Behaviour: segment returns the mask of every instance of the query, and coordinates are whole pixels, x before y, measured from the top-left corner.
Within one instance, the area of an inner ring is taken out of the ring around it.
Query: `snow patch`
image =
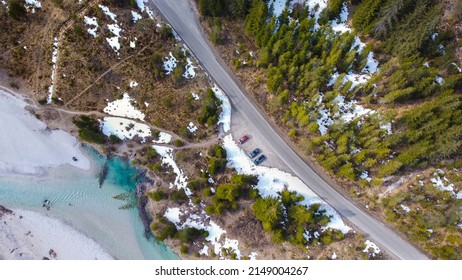
[[[444,178],[444,171],[438,168],[434,174],[434,178],[431,178],[430,180],[434,186],[436,188],[442,191],[448,191],[455,195],[454,190],[454,184],[450,182],[449,181],[445,176]],[[444,183],[446,182],[447,184]]]
[[[130,87],[133,88],[138,86],[139,84],[135,81],[131,81],[130,83]]]
[[[122,30],[118,24],[108,24],[107,26],[111,33],[113,33],[115,36],[120,37],[120,33]]]
[[[106,38],[107,41],[111,47],[111,49],[113,49],[117,54],[120,49],[119,37],[115,36],[114,37],[108,38]]]
[[[400,206],[404,212],[405,211],[407,213],[409,213],[411,210],[409,207],[403,204],[400,205]]]
[[[338,109],[338,111],[333,115],[330,109],[324,108],[323,100],[324,94],[320,93],[317,101],[317,105],[320,106],[318,112],[320,116],[317,121],[321,135],[325,135],[327,133],[328,127],[332,125],[335,119],[340,119],[347,123],[364,116],[373,114],[375,111],[365,108],[358,104],[356,100],[352,100],[347,102],[345,101],[345,97],[340,95],[335,98],[334,102]]]
[[[190,122],[187,127],[187,128],[191,133],[195,133],[193,132],[197,131],[198,128],[195,126],[193,122]]]
[[[442,85],[444,83],[444,79],[440,76],[436,75],[435,77],[435,81],[439,84]]]
[[[112,13],[108,7],[101,4],[98,5],[101,10],[102,10],[104,14],[110,17],[112,21],[117,22],[116,17],[117,17],[116,14]]]
[[[143,139],[142,142],[144,142],[146,137],[151,136],[151,131],[150,127],[144,124],[138,123],[134,121],[123,118],[117,117],[106,117],[100,122],[100,126],[102,131],[106,136],[115,135],[122,140],[127,139],[133,139],[136,135]]]
[[[270,8],[272,4],[273,6],[273,15],[277,17],[279,17],[282,13],[282,12],[286,6],[286,0],[271,0],[266,4],[268,4],[268,8]]]
[[[209,256],[208,251],[209,247],[206,245],[204,245],[204,246],[199,252],[200,255],[204,255]]]
[[[252,260],[256,260],[256,259],[258,255],[259,254],[255,252],[251,252],[250,256],[249,254],[249,259]]]
[[[172,52],[169,52],[169,56],[167,57],[165,57],[164,64],[164,68],[166,72],[167,75],[171,74],[176,67],[177,65],[177,59],[173,56]]]
[[[214,83],[214,87],[212,89],[216,97],[222,102],[221,106],[222,110],[219,117],[218,125],[222,124],[223,126],[223,131],[227,133],[230,129],[231,123],[231,106],[230,102],[228,98],[220,88],[215,84]]]
[[[96,17],[91,17],[84,16],[84,23],[87,25],[93,26],[89,28],[88,27],[87,32],[90,34],[94,37],[98,36],[96,32],[99,26],[97,21]]]
[[[170,188],[172,188],[176,186],[178,190],[183,188],[185,192],[189,197],[192,193],[187,186],[187,178],[186,176],[176,163],[173,158],[173,149],[171,148],[160,146],[154,145],[152,146],[156,151],[162,158],[162,163],[171,167],[176,175],[176,177],[174,183],[170,183]]]
[[[327,7],[327,0],[307,0],[304,4],[308,7],[311,14],[311,17],[315,19],[315,25],[314,29],[316,30],[319,29],[320,25],[319,27],[318,21],[320,17],[321,12]]]
[[[193,65],[192,61],[190,57],[186,57],[187,63],[185,67],[185,73],[183,75],[186,79],[190,79],[195,77],[196,75],[196,73],[194,69],[198,68],[197,67]]]
[[[462,70],[457,64],[453,62],[453,63],[450,64],[454,66],[457,68],[457,69],[459,73],[462,73]]]
[[[154,141],[153,139],[153,143],[160,144],[166,144],[170,143],[172,139],[172,135],[169,134],[164,132],[159,132],[158,139],[159,140]]]
[[[130,41],[130,48],[134,48],[132,49],[136,48],[136,44],[137,38],[135,37],[133,41]]]
[[[374,59],[373,52],[369,52],[366,65],[362,70],[361,72],[364,73],[368,73],[372,74],[377,72],[378,70],[378,61]]]
[[[135,11],[131,11],[132,16],[132,20],[135,24],[138,20],[142,19],[142,16],[138,13]]]
[[[346,32],[351,32],[351,28],[348,27],[346,23],[348,18],[348,8],[346,3],[344,3],[341,9],[341,11],[338,19],[336,20],[331,21],[330,24],[335,32],[345,33]]]
[[[459,191],[456,196],[456,199],[462,199],[462,191]]]
[[[108,24],[108,28],[115,36],[110,38],[106,38],[107,41],[113,50],[118,54],[118,52],[120,49],[120,44],[119,40],[120,36],[120,33],[122,30],[118,24]]]
[[[381,123],[380,128],[386,130],[388,135],[390,135],[394,132],[392,132],[392,127],[391,123],[384,123],[386,124],[382,124]]]
[[[366,180],[367,182],[371,182],[372,179],[369,176],[367,171],[364,171],[360,176],[360,178]]]
[[[374,257],[381,252],[380,248],[374,243],[367,239],[365,243],[366,247],[363,251],[364,252],[369,253],[369,256]]]
[[[125,117],[135,119],[144,120],[145,116],[145,114],[140,111],[133,106],[132,103],[137,103],[127,94],[129,93],[124,93],[123,98],[121,99],[110,102],[108,104],[102,111],[106,113],[115,116]]]
[[[154,13],[150,8],[145,5],[145,2],[148,2],[148,0],[136,0],[138,8],[143,12],[146,12],[151,19],[154,19]]]
[[[52,62],[53,64],[52,69],[51,80],[51,84],[48,91],[49,93],[48,97],[47,98],[47,104],[49,104],[52,102],[52,98],[54,89],[55,75],[57,58],[58,54],[58,47],[59,43],[58,41],[58,37],[56,37],[55,36],[53,45]]]
[[[175,224],[178,229],[183,229],[189,227],[207,231],[209,233],[207,238],[205,239],[213,246],[213,250],[215,254],[219,255],[221,259],[224,259],[223,254],[222,256],[221,248],[231,249],[236,254],[237,258],[240,258],[240,252],[238,246],[238,240],[235,240],[224,237],[222,237],[226,232],[214,222],[211,219],[203,210],[199,213],[189,213],[189,211],[184,211],[178,208],[168,208],[164,215],[168,220]],[[204,254],[208,251],[209,247],[205,244],[203,248],[200,252]]]
[[[41,8],[41,2],[38,0],[25,0],[25,2],[24,7],[29,11],[32,13],[35,13],[35,9]]]

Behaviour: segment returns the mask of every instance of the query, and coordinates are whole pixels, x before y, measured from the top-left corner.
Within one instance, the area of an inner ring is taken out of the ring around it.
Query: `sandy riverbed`
[[[12,213],[0,214],[0,259],[67,259],[71,260],[86,259],[112,259],[112,257],[96,242],[59,220],[31,211],[16,209],[12,209]]]
[[[0,110],[1,114],[0,119],[0,174],[4,173],[13,174],[24,174],[39,175],[45,173],[47,168],[68,164],[86,170],[90,169],[90,160],[80,151],[80,144],[76,138],[61,130],[53,130],[47,129],[47,125],[39,120],[25,109],[26,104],[23,100],[0,89]]]

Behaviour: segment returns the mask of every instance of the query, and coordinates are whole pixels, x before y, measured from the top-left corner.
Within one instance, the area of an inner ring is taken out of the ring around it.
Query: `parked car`
[[[255,158],[254,162],[257,166],[258,165],[266,159],[266,156],[265,155],[260,155],[256,160]]]
[[[250,158],[254,158],[256,156],[260,153],[260,149],[259,148],[255,148],[254,150],[249,153]]]
[[[238,141],[239,146],[240,145],[244,143],[248,140],[249,140],[249,136],[247,135],[242,136]]]

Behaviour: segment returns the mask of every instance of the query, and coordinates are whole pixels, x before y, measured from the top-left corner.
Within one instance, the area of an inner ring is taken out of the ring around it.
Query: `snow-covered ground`
[[[29,11],[32,13],[35,13],[35,9],[37,9],[41,8],[41,2],[38,0],[25,0],[25,2],[24,7]]]
[[[187,178],[183,172],[178,166],[174,160],[173,157],[173,149],[171,148],[160,146],[154,145],[152,146],[161,157],[162,159],[162,163],[167,165],[171,167],[176,175],[176,177],[174,183],[170,183],[170,188],[177,187],[177,189],[184,189],[187,196],[191,195],[191,192],[187,186]]]
[[[324,95],[320,93],[317,101],[318,111],[320,117],[316,120],[319,127],[319,132],[323,135],[327,133],[328,127],[332,125],[335,120],[341,120],[347,123],[359,118],[370,115],[377,113],[373,110],[365,108],[361,105],[355,100],[346,101],[344,96],[338,95],[333,101],[338,110],[333,114],[330,109],[325,107],[325,102],[323,102]],[[387,130],[388,135],[392,133],[391,128],[391,123],[385,123],[381,125],[381,128]]]
[[[193,122],[190,122],[187,127],[187,128],[191,133],[195,133],[193,132],[197,131],[198,128],[197,127]]]
[[[108,7],[101,4],[98,4],[99,8],[102,10],[104,14],[111,18],[112,21],[117,22],[116,17],[118,16],[115,13],[111,12],[109,8]]]
[[[186,58],[187,62],[187,63],[185,67],[185,73],[182,75],[187,79],[195,78],[196,74],[194,69],[198,68],[197,67],[193,65],[192,59],[189,57]]]
[[[211,89],[213,90],[216,97],[222,102],[221,106],[222,110],[219,117],[218,125],[222,124],[224,133],[225,132],[229,132],[230,131],[231,123],[231,105],[228,98],[227,97],[219,87],[215,84],[213,88]]]
[[[55,75],[56,65],[58,53],[58,46],[59,44],[57,36],[56,38],[55,36],[53,46],[52,61],[52,65],[51,84],[48,91],[49,93],[48,97],[47,98],[47,104],[49,104],[52,102],[52,98],[54,90]]]
[[[442,191],[447,191],[451,192],[455,197],[456,195],[454,191],[454,184],[449,181],[444,175],[445,174],[443,170],[439,169],[438,168],[434,174],[433,173],[434,177],[430,179],[430,180],[434,186],[436,188]]]
[[[97,36],[97,34],[96,32],[99,26],[97,21],[96,17],[91,17],[84,16],[84,22],[85,24],[90,26],[91,27],[87,29],[88,33],[95,37]]]
[[[400,204],[400,206],[404,212],[409,213],[411,210],[409,207],[403,204]]]
[[[273,7],[273,14],[277,17],[280,15],[286,6],[286,0],[271,0],[267,2],[269,8]]]
[[[165,70],[167,75],[171,74],[176,67],[177,65],[177,59],[173,56],[172,52],[169,52],[169,56],[164,59],[164,68]]]
[[[73,260],[113,259],[98,243],[61,221],[35,212],[17,209],[12,209],[13,213],[0,216],[0,259],[19,259],[40,260],[45,257],[50,259]]]
[[[119,40],[121,36],[120,34],[122,30],[122,28],[117,23],[117,19],[116,21],[117,16],[115,13],[111,12],[109,8],[108,7],[101,4],[98,4],[99,8],[103,11],[104,14],[110,18],[113,22],[113,24],[108,24],[107,26],[110,31],[114,36],[106,39],[110,46],[117,54],[121,47]]]
[[[143,139],[142,142],[144,142],[146,137],[151,136],[151,130],[148,125],[139,123],[128,119],[117,117],[106,117],[100,121],[101,130],[106,136],[115,135],[122,140],[127,139],[133,139],[136,135]]]
[[[226,238],[226,231],[219,226],[203,211],[197,214],[186,213],[186,212],[179,208],[168,208],[164,215],[167,219],[175,224],[178,229],[182,229],[188,227],[204,230],[209,233],[206,239],[213,247],[213,251],[222,259],[224,259],[221,248],[231,249],[236,255],[237,259],[241,259],[241,254],[239,248],[239,244],[238,240]],[[201,254],[208,255],[209,246],[205,245],[201,251]],[[256,258],[256,252],[252,255]]]
[[[120,38],[120,33],[122,30],[118,24],[109,24],[108,27],[112,34],[113,32],[114,36],[109,38],[106,38],[107,41],[111,47],[117,54],[121,47],[119,40]]]
[[[368,253],[370,257],[374,257],[381,252],[380,248],[374,243],[369,240],[366,240],[365,244],[366,246],[364,250],[362,251]]]
[[[172,135],[169,134],[164,132],[159,132],[158,140],[153,140],[153,143],[160,144],[166,144],[170,143],[172,139]]]
[[[457,65],[457,64],[453,62],[453,63],[450,64],[457,68],[458,72],[462,73],[462,68]]]
[[[136,48],[136,44],[137,38],[135,37],[133,41],[130,41],[130,48],[134,48],[132,49]]]
[[[148,2],[148,0],[136,0],[138,8],[143,12],[146,12],[151,19],[154,19],[154,12],[147,6],[144,4]]]
[[[135,119],[144,120],[145,116],[145,114],[140,111],[133,106],[133,104],[137,102],[131,98],[128,94],[129,93],[124,93],[123,98],[121,99],[110,102],[108,104],[103,110],[106,113],[114,116],[125,117]]]
[[[138,13],[135,11],[131,11],[132,17],[132,21],[136,23],[138,20],[142,19],[142,16]]]
[[[51,130],[47,128],[46,124],[37,119],[34,115],[25,110],[26,103],[23,101],[1,90],[0,91],[0,126],[3,130],[0,134],[0,173],[27,174],[41,174],[45,172],[48,167],[54,167],[67,164],[86,170],[90,169],[90,160],[80,151],[80,144],[76,138],[61,130]],[[79,159],[74,162],[73,157]]]

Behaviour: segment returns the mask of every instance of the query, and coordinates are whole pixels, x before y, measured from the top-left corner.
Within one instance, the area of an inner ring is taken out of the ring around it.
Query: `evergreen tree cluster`
[[[271,197],[258,198],[253,206],[253,212],[256,218],[261,221],[265,231],[271,233],[274,242],[279,243],[287,241],[297,245],[305,246],[315,240],[327,244],[343,238],[343,234],[337,231],[327,230],[321,232],[320,227],[325,226],[329,223],[330,219],[325,213],[325,210],[321,210],[319,204],[313,204],[309,208],[299,203],[304,200],[303,196],[299,195],[295,192],[285,189],[280,193],[280,197]],[[316,237],[314,233],[317,232]]]
[[[432,0],[372,0],[354,1],[357,6],[352,18],[355,29],[378,40],[375,44],[359,48],[354,33],[335,33],[328,22],[338,18],[345,1],[330,1],[317,22],[304,5],[293,5],[291,10],[285,8],[279,17],[273,16],[266,1],[254,0],[244,21],[245,32],[252,37],[256,45],[260,48],[257,67],[266,68],[266,85],[269,92],[267,108],[292,130],[290,135],[299,140],[306,152],[315,154],[318,160],[327,170],[349,180],[359,180],[363,185],[380,184],[380,180],[374,179],[404,171],[427,166],[445,159],[460,156],[462,143],[461,134],[462,128],[460,90],[462,86],[462,75],[452,63],[454,59],[451,51],[444,52],[444,44],[452,40],[453,36],[450,31],[442,31],[434,35],[442,12],[441,2]],[[348,100],[360,100],[379,111],[347,122],[337,118],[324,135],[318,135],[320,111],[324,109],[334,115],[341,113],[335,99],[339,96]],[[372,48],[377,57],[383,57],[384,62],[379,71],[365,84],[356,85],[344,78],[350,73],[363,73]],[[383,125],[388,122],[392,124],[393,133],[389,135]],[[372,179],[364,180],[366,170]],[[335,82],[330,82],[334,74],[338,76]]]
[[[233,19],[244,18],[247,14],[249,7],[250,9],[251,0],[197,0],[199,11],[202,16],[211,17],[228,17]]]
[[[443,13],[443,6],[440,1],[434,0],[364,0],[358,5],[353,17],[353,26],[359,31],[365,34],[368,34],[382,41],[384,50],[404,57],[416,54],[435,55],[438,49],[439,42],[432,40],[431,36],[435,31],[439,21]]]

